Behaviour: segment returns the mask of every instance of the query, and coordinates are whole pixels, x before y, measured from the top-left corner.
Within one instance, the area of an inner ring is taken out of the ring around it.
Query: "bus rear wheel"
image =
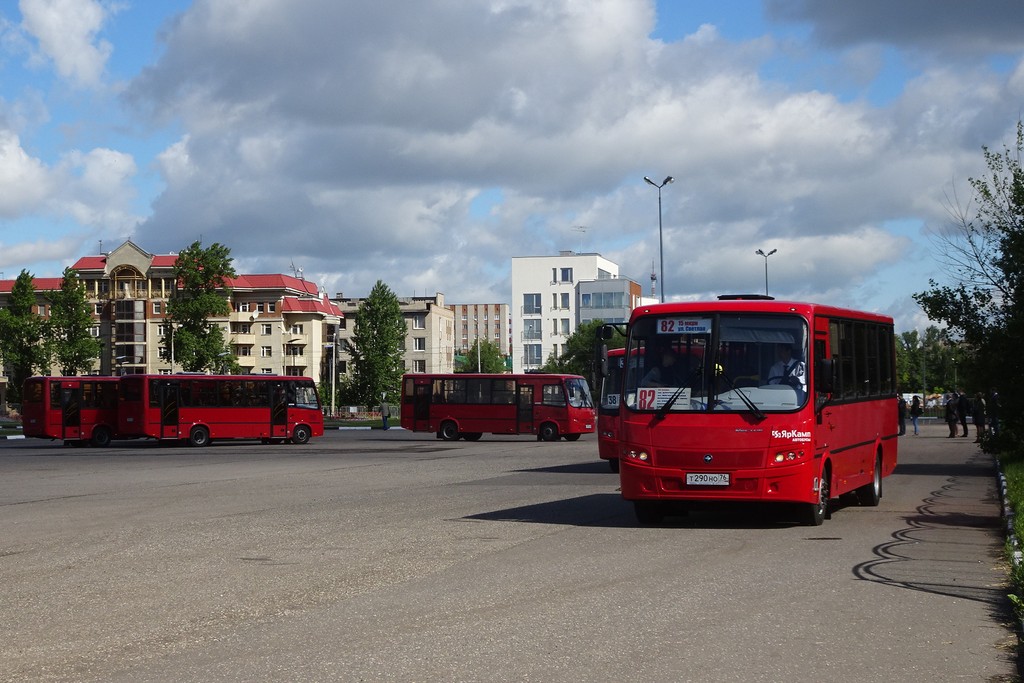
[[[470,441],[477,441],[481,439],[483,434],[482,432],[473,432],[471,433],[463,433],[462,436],[465,440]]]
[[[102,448],[110,446],[112,438],[110,430],[105,427],[96,427],[93,431],[90,442],[93,447]]]
[[[557,426],[552,423],[544,423],[540,428],[538,434],[538,439],[544,441],[557,441],[559,437],[558,429]]]
[[[295,444],[305,444],[310,440],[311,434],[310,427],[303,425],[297,425],[293,431],[292,442]]]
[[[882,485],[881,468],[882,470],[881,456],[878,456],[875,462],[872,482],[855,490],[856,496],[860,505],[870,507],[879,505],[882,494]]]
[[[210,437],[209,432],[204,426],[194,426],[189,433],[189,445],[196,447],[204,447],[210,445]]]
[[[446,421],[440,426],[439,434],[442,439],[448,441],[456,441],[459,437],[459,433],[457,425],[451,421]]]
[[[582,434],[576,433],[572,434],[568,434],[564,435],[564,438],[568,441],[576,441],[580,439]]]

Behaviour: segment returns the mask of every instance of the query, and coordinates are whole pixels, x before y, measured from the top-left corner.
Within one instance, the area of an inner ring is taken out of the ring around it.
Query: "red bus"
[[[763,296],[721,297],[719,301],[652,305],[633,310],[626,353],[646,358],[646,366],[626,367],[623,380],[619,434],[620,481],[623,498],[632,501],[640,524],[658,523],[666,514],[686,511],[687,504],[702,501],[769,501],[797,504],[806,523],[819,526],[828,514],[830,500],[853,491],[862,505],[877,506],[882,494],[882,480],[896,467],[898,435],[893,320],[885,316],[822,305],[775,301]]]
[[[324,431],[323,415],[313,380],[305,377],[257,375],[226,376],[208,375],[127,375],[120,377],[118,432],[124,438],[146,437],[161,440],[187,440],[190,445],[202,447],[220,439],[259,439],[266,442],[290,440],[303,445],[312,437],[322,436]]]
[[[40,376],[29,378],[24,382],[22,412],[23,432],[26,437],[62,439],[68,444],[77,445],[89,444],[96,447],[107,447],[115,435],[117,427],[117,410],[118,378],[105,376],[61,377]]]
[[[596,418],[588,382],[582,376],[546,374],[460,374],[408,374],[403,377],[403,391],[401,409],[401,426],[406,430],[434,432],[438,438],[451,441],[461,438],[472,441],[478,440],[484,432],[496,434],[536,434],[538,440],[555,441],[562,437],[571,441],[578,440],[582,434],[594,431]]]
[[[620,395],[624,370],[625,348],[609,349],[606,354],[607,362],[602,373],[601,391],[598,411],[597,426],[599,457],[608,462],[612,472],[619,472],[619,443],[618,438]]]

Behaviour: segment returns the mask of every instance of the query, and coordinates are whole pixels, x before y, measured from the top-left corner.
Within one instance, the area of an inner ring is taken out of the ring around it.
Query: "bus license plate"
[[[729,473],[686,473],[686,485],[707,486],[729,486]]]

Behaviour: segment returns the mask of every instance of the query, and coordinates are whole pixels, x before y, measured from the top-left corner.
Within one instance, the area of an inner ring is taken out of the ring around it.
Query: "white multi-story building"
[[[640,301],[641,286],[632,280],[619,279],[618,265],[596,253],[577,253],[563,250],[556,256],[513,257],[511,273],[512,285],[512,346],[513,372],[524,372],[540,368],[552,354],[563,354],[568,338],[582,321],[601,319],[611,322],[628,318],[629,312]]]

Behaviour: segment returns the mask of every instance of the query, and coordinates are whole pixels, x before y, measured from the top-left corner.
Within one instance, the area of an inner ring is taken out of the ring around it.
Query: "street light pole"
[[[762,249],[758,249],[755,253],[763,257],[765,265],[765,295],[768,296],[768,257],[772,255],[777,252],[777,249],[773,249],[766,253]]]
[[[649,177],[645,176],[643,181],[658,189],[659,236],[660,277],[660,301],[664,304],[664,292],[665,284],[663,250],[662,202],[662,188],[668,184],[674,182],[674,178],[668,175],[660,185],[651,180]]]

